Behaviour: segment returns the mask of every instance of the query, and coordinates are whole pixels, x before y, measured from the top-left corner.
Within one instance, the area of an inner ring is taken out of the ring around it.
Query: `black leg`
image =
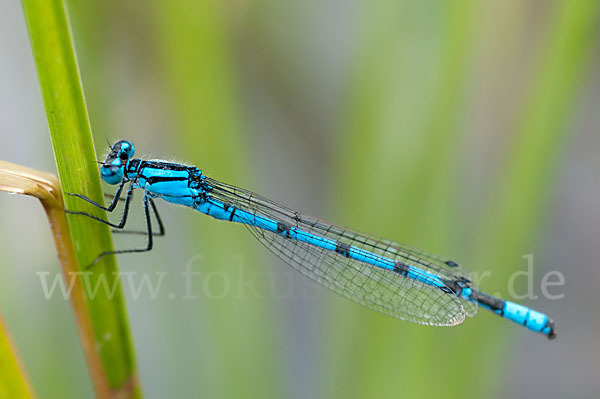
[[[114,199],[115,194],[105,193],[103,194],[105,198]],[[123,202],[124,200],[124,198],[120,198],[119,196],[118,200],[119,202]]]
[[[113,199],[108,207],[104,207],[91,199],[80,194],[72,193],[65,193],[66,195],[73,196],[80,198],[88,202],[97,207],[109,212],[112,212],[115,208],[120,197],[124,186],[127,180],[123,180],[120,184],[117,190],[114,195]]]
[[[149,201],[151,203],[152,199],[145,195],[143,199],[147,227],[147,231],[146,233],[148,238],[147,245],[145,248],[108,251],[101,252],[91,264],[86,267],[86,270],[90,268],[100,261],[101,258],[108,255],[112,255],[128,253],[133,253],[146,252],[151,250],[153,246],[153,241],[152,224],[151,217],[148,205]],[[158,224],[162,227],[162,221]],[[164,229],[161,228],[162,231],[164,235]],[[156,210],[153,205],[153,209]]]
[[[165,236],[165,230],[160,216],[157,210],[154,200],[150,197],[148,197],[149,202],[152,208],[153,212],[158,224],[159,230],[158,232],[153,232],[152,235],[155,236]],[[121,230],[113,229],[112,232],[121,234],[142,235],[146,235],[149,234],[145,231],[125,230]]]
[[[65,210],[65,213],[72,214],[83,215],[118,229],[123,229],[127,220],[129,209],[131,199],[133,195],[133,184],[130,184],[125,200],[124,208],[122,218],[119,224],[115,224],[107,220],[102,219],[85,212],[71,211]],[[91,200],[85,197],[78,194],[69,194],[82,198],[91,203],[97,206],[110,212],[114,210],[124,183],[121,183],[117,192],[111,204],[108,208],[105,208]]]
[[[154,200],[150,197],[149,200],[156,218],[159,227],[159,231],[158,235],[160,236],[164,236],[165,235],[165,231],[163,223],[160,217],[155,204]]]

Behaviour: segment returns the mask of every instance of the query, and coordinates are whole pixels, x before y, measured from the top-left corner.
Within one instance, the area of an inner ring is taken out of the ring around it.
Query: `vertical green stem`
[[[62,0],[23,0],[23,6],[50,131],[58,172],[63,193],[79,193],[102,202],[102,192],[85,101],[64,6]],[[79,325],[84,347],[93,349],[86,352],[94,386],[99,397],[135,397],[139,395],[133,351],[121,286],[119,281],[114,257],[106,257],[90,271],[79,274],[85,300],[84,315],[78,314],[77,321],[88,320],[91,324],[94,341],[88,343]],[[78,215],[70,215],[67,219],[79,268],[89,265],[99,253],[113,248],[111,235],[107,226]],[[76,198],[67,196],[64,199],[66,208],[92,213],[101,217],[106,217],[105,213]],[[94,369],[93,364],[101,364],[100,369]],[[89,355],[97,357],[97,361],[89,359]],[[93,287],[100,287],[93,296]]]

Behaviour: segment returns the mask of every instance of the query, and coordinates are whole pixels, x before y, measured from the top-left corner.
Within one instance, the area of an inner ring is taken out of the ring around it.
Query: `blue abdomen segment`
[[[547,335],[553,332],[553,324],[547,315],[531,309],[527,307],[509,301],[505,301],[505,305],[503,311],[503,317],[513,321],[516,323],[521,324],[533,331],[543,333]]]

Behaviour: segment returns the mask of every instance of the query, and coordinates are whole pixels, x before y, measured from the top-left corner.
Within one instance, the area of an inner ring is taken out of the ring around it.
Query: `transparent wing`
[[[449,326],[462,323],[468,313],[474,312],[472,307],[465,308],[466,303],[454,295],[406,277],[394,272],[385,270],[300,241],[286,238],[282,235],[253,226],[253,217],[248,217],[245,225],[256,238],[280,258],[302,273],[321,284],[345,297],[385,314],[404,320],[426,325]],[[259,215],[307,232],[351,245],[380,256],[403,262],[446,279],[456,280],[462,276],[456,272],[441,259],[424,253],[420,256],[412,250],[394,243],[358,233],[329,223],[313,217],[303,215],[249,191],[207,178],[206,182],[211,187],[209,196],[255,215]]]

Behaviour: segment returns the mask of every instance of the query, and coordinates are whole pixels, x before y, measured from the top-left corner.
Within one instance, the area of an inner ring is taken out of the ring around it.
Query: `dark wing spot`
[[[459,265],[459,264],[451,260],[449,260],[445,262],[445,264],[451,267],[458,267]]]

